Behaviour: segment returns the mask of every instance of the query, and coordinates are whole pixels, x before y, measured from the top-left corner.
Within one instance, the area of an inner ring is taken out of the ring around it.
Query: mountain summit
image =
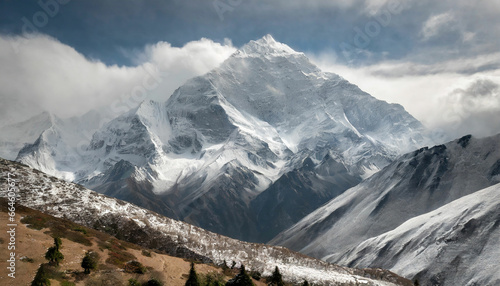
[[[245,45],[234,54],[233,53],[233,57],[249,57],[272,56],[284,56],[298,54],[302,54],[295,51],[287,45],[276,41],[270,34],[268,34],[260,39],[256,41],[251,41]]]
[[[336,74],[321,71],[302,53],[297,52],[268,35],[242,47],[217,68],[204,75],[189,80],[172,94],[166,102],[145,101],[138,107],[116,118],[95,132],[74,172],[75,181],[105,194],[129,201],[163,214],[180,219],[213,231],[240,239],[263,242],[271,238],[329,200],[368,177],[393,161],[397,156],[424,144],[423,126],[399,105],[378,100]],[[44,159],[57,153],[57,141],[50,148],[38,149],[36,145],[27,147],[17,160],[31,164],[43,153]],[[40,163],[37,168],[44,168]]]

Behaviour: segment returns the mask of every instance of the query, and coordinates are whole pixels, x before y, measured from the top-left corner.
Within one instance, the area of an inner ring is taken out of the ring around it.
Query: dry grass
[[[46,250],[53,245],[53,237],[60,237],[62,241],[61,251],[65,257],[58,268],[53,268],[51,274],[51,285],[60,285],[64,286],[105,285],[110,282],[114,285],[128,285],[128,280],[132,278],[144,282],[152,278],[156,278],[164,282],[164,285],[181,286],[185,284],[190,267],[190,262],[183,259],[161,254],[115,238],[107,234],[81,226],[66,220],[52,217],[35,210],[19,206],[16,211],[16,220],[18,224],[16,231],[16,279],[10,279],[5,271],[0,271],[0,280],[3,285],[30,285],[40,265],[47,262],[44,257]],[[99,253],[100,259],[98,269],[86,275],[80,265],[86,251],[94,251]],[[222,269],[211,265],[197,263],[195,267],[200,276],[210,273],[224,277],[228,281],[231,277],[224,275]],[[142,264],[147,270],[145,274],[127,273],[122,269],[130,260],[135,260]],[[1,232],[0,237],[1,257],[8,257],[7,247],[8,237],[6,232]],[[6,200],[0,197],[0,224],[7,224]],[[7,266],[6,259],[0,259],[0,267],[5,270]],[[266,285],[261,281],[254,281],[256,285]]]

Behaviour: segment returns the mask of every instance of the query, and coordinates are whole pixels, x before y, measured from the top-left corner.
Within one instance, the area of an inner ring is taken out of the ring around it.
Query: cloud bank
[[[0,121],[5,124],[25,119],[45,110],[62,117],[79,116],[91,110],[113,105],[116,111],[123,111],[147,98],[151,98],[162,101],[167,99],[175,89],[188,79],[207,72],[217,66],[236,50],[229,40],[222,44],[206,39],[189,42],[181,47],[174,47],[165,42],[146,46],[143,51],[127,54],[138,64],[132,67],[116,66],[109,66],[99,61],[86,58],[73,48],[45,35],[31,35],[27,38],[19,36],[15,37],[0,36],[0,108]]]

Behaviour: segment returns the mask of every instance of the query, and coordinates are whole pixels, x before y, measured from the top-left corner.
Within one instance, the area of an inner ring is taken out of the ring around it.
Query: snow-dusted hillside
[[[178,89],[163,103],[148,101],[113,120],[98,130],[80,157],[68,163],[63,155],[69,153],[58,139],[73,136],[71,132],[56,131],[54,135],[42,137],[44,144],[35,143],[19,155],[18,160],[57,176],[65,177],[102,193],[117,197],[220,233],[243,239],[263,242],[337,195],[384,167],[399,155],[423,145],[425,141],[421,124],[404,110],[402,106],[377,100],[336,74],[323,72],[309,61],[306,56],[275,40],[269,35],[257,41],[252,41],[231,56],[219,67],[202,76],[191,79]],[[302,208],[292,203],[298,198],[304,199]],[[269,213],[269,206],[281,204],[281,208]],[[287,193],[297,194],[287,199]],[[289,178],[296,178],[290,185]]]
[[[271,241],[272,244],[282,245],[309,255],[342,264],[352,262],[344,259],[347,253],[364,241],[394,229],[409,219],[437,209],[459,198],[500,182],[500,135],[491,137],[479,139],[470,136],[466,136],[458,140],[431,148],[424,148],[403,156],[376,174],[332,200],[306,217]],[[396,256],[394,262],[398,261]]]
[[[54,216],[68,219],[74,222],[108,232],[122,239],[178,256],[187,257],[220,263],[224,261],[242,263],[249,269],[258,270],[265,275],[270,275],[275,266],[279,266],[283,276],[293,282],[299,283],[306,279],[316,285],[412,285],[409,281],[383,270],[363,270],[346,268],[326,263],[280,247],[270,246],[243,242],[219,235],[185,223],[171,219],[122,201],[99,194],[80,186],[57,179],[24,165],[0,159],[1,180],[5,183],[8,172],[10,178],[15,178],[19,196],[18,203]],[[7,188],[2,188],[0,195],[6,197]],[[376,276],[380,280],[368,278],[362,276]]]
[[[412,218],[393,230],[365,241],[345,255],[341,260],[351,266],[368,265],[390,269],[406,277],[414,277],[420,280],[422,285],[500,285],[500,272],[498,268],[500,261],[500,209],[500,183],[456,200],[434,211]]]

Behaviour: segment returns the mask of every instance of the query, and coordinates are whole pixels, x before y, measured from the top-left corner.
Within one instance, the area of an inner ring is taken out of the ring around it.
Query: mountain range
[[[381,171],[327,203],[273,239],[272,244],[283,245],[306,254],[343,265],[370,267],[385,267],[409,277],[416,277],[433,285],[495,285],[499,283],[497,272],[488,270],[491,265],[498,265],[498,257],[489,252],[490,245],[498,242],[500,215],[498,196],[500,177],[500,135],[479,139],[469,136],[465,136],[457,140],[430,148],[423,148],[402,156]],[[480,271],[481,266],[487,268]]]
[[[438,146],[426,128],[399,105],[378,100],[337,74],[322,71],[305,56],[267,35],[242,47],[216,68],[204,75],[190,79],[162,101],[147,100],[109,120],[95,110],[80,117],[62,119],[45,112],[26,121],[1,128],[0,155],[69,182],[65,183],[25,169],[32,185],[24,190],[23,204],[57,216],[65,216],[79,223],[96,228],[106,227],[113,235],[124,235],[135,243],[158,248],[170,254],[210,262],[235,259],[261,271],[265,260],[272,256],[273,264],[288,265],[285,271],[301,273],[297,276],[324,283],[345,277],[346,284],[368,275],[320,261],[361,268],[371,267],[388,269],[425,285],[499,285],[497,251],[493,250],[499,238],[500,135],[478,139],[469,135]],[[45,182],[42,187],[31,190],[38,180]],[[337,274],[318,273],[325,267]],[[49,181],[57,182],[58,188],[51,187]],[[291,252],[281,246],[300,252]]]
[[[79,185],[64,181],[19,163],[0,159],[0,169],[1,181],[6,181],[7,175],[14,180],[19,195],[17,203],[55,217],[60,218],[113,235],[117,238],[150,249],[173,256],[220,266],[224,261],[230,265],[234,262],[238,268],[243,263],[248,270],[258,271],[264,276],[269,276],[277,265],[287,281],[297,284],[306,280],[317,285],[355,285],[359,284],[376,286],[411,285],[411,282],[388,271],[380,269],[353,269],[332,264],[297,253],[281,247],[243,242],[210,232],[186,223],[171,219],[129,203],[94,192]],[[8,193],[2,189],[0,197],[6,198]],[[19,238],[21,242],[30,239]]]
[[[58,177],[73,181],[104,194],[129,201],[173,218],[179,219],[218,233],[247,241],[266,242],[320,206],[384,167],[400,155],[427,143],[423,126],[400,106],[375,99],[338,75],[322,71],[310,62],[304,54],[295,51],[268,35],[257,41],[252,41],[236,52],[217,68],[202,76],[189,80],[163,102],[147,101],[96,129],[95,125],[89,123],[87,130],[97,129],[90,140],[81,139],[82,129],[78,120],[52,120],[36,141],[21,148],[16,160]]]

